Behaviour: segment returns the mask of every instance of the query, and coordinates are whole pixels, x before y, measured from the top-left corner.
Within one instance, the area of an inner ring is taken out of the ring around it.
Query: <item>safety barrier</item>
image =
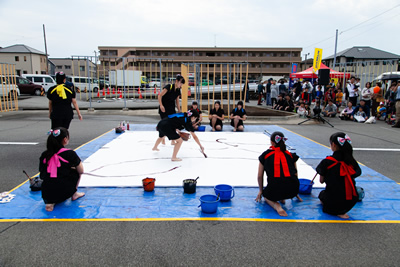
[[[0,112],[14,111],[18,110],[18,103],[19,89],[16,84],[16,80],[15,65],[6,63],[0,63],[0,81],[1,85],[0,90]]]

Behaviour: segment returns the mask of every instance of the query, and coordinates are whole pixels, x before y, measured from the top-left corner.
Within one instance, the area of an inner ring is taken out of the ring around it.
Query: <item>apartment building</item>
[[[63,72],[68,76],[94,77],[98,76],[97,75],[96,70],[97,67],[96,64],[91,61],[95,59],[93,58],[51,58],[49,59],[55,66],[55,72]]]
[[[100,52],[98,68],[101,76],[109,70],[119,69],[134,70],[142,70],[147,78],[159,77],[159,64],[161,60],[161,69],[162,77],[171,77],[171,74],[175,74],[180,73],[180,67],[182,63],[190,64],[203,63],[202,74],[205,79],[207,65],[204,63],[208,63],[210,79],[212,77],[215,70],[216,78],[220,78],[221,68],[221,64],[232,63],[240,63],[249,62],[248,79],[257,79],[263,76],[288,76],[291,71],[291,67],[292,63],[301,63],[301,48],[238,48],[216,47],[130,47],[108,46],[98,46]],[[222,65],[222,71],[226,72],[226,65]],[[242,68],[245,74],[248,68]],[[189,67],[189,72],[193,71]]]

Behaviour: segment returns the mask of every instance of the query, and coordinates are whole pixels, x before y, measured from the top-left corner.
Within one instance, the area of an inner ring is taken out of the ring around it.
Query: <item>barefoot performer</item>
[[[160,121],[157,126],[157,130],[159,131],[159,137],[156,142],[152,150],[155,151],[159,151],[158,146],[166,135],[170,140],[175,141],[173,153],[171,160],[174,161],[181,161],[181,159],[176,157],[182,144],[183,140],[180,136],[180,130],[185,129],[190,132],[196,142],[200,147],[202,153],[204,153],[204,149],[194,131],[193,125],[195,124],[199,118],[199,113],[194,110],[193,113],[189,112],[172,114],[165,118]]]
[[[342,132],[338,132],[330,136],[330,145],[333,155],[327,157],[320,162],[316,169],[317,173],[320,174],[320,183],[326,183],[326,189],[320,192],[319,197],[323,205],[323,212],[333,215],[337,215],[341,218],[346,219],[350,218],[347,212],[351,210],[357,202],[359,198],[356,188],[355,178],[361,175],[361,170],[357,162],[353,157],[353,150],[351,144],[351,140],[349,136]]]
[[[60,203],[69,198],[74,201],[86,194],[82,192],[77,192],[77,188],[79,184],[80,177],[84,170],[81,160],[74,150],[64,148],[69,142],[69,133],[67,129],[62,127],[60,127],[50,131],[47,141],[47,150],[41,154],[39,168],[40,174],[40,178],[43,179],[42,188],[42,197],[46,205],[45,207],[46,211],[53,211],[55,204]]]
[[[277,211],[280,216],[287,216],[286,212],[278,201],[284,204],[286,199],[290,199],[296,196],[299,201],[302,201],[298,194],[299,190],[299,183],[296,162],[299,158],[297,155],[286,150],[285,140],[287,140],[281,132],[274,132],[271,136],[271,147],[260,155],[259,159],[258,178],[259,192],[255,200],[259,203],[263,196],[268,204]],[[264,188],[263,186],[264,170],[267,175],[267,179],[268,185]]]

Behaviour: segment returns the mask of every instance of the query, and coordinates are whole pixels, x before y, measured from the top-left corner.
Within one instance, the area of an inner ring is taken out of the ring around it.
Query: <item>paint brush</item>
[[[29,180],[32,180],[32,178],[27,174],[25,170],[23,170],[23,173],[27,176]]]
[[[318,173],[317,172],[311,181],[310,184],[312,184],[316,177]]]
[[[203,157],[207,158],[207,156],[200,148],[200,152],[205,156]]]

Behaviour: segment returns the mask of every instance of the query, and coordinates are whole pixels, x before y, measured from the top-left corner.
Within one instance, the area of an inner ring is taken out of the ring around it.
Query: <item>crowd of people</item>
[[[360,79],[353,76],[347,81],[346,86],[342,89],[342,83],[335,83],[334,78],[328,85],[319,85],[315,80],[312,84],[310,80],[296,81],[290,89],[285,85],[282,79],[278,85],[276,80],[261,81],[258,87],[257,91],[259,95],[257,104],[262,105],[264,101],[266,105],[278,110],[293,112],[297,113],[300,117],[309,118],[315,115],[311,110],[318,110],[324,117],[337,117],[343,120],[349,120],[357,122],[373,123],[377,120],[381,120],[386,122],[394,128],[400,128],[400,88],[400,82],[394,80],[384,84],[378,81],[373,88],[371,83],[367,82],[363,88],[360,83]],[[385,91],[385,84],[388,88]]]

